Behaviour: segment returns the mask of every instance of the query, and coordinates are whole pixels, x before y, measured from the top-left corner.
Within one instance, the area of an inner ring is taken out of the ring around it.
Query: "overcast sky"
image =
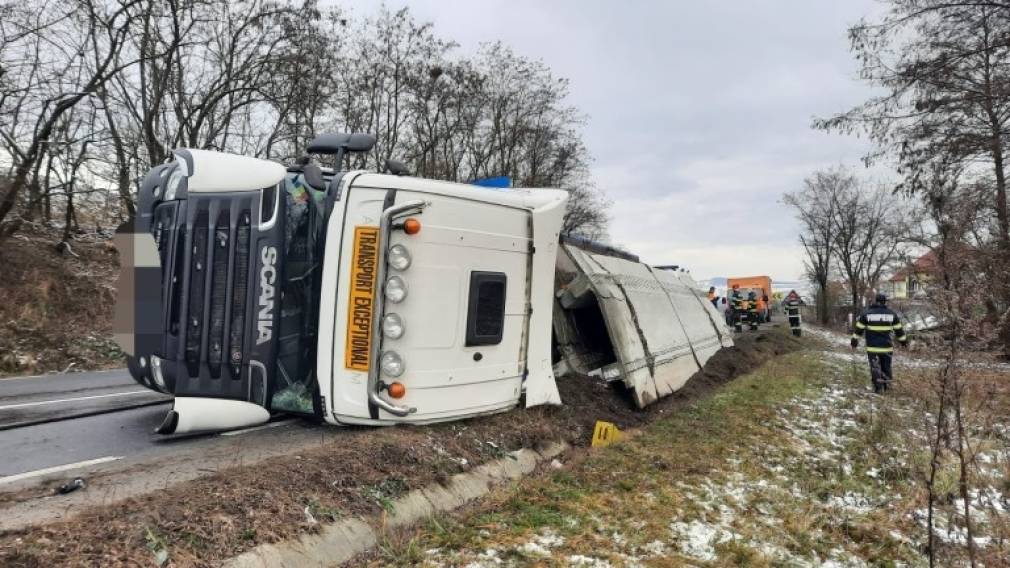
[[[846,29],[860,18],[882,10],[875,0],[781,0],[710,2],[668,1],[388,0],[390,10],[407,5],[420,20],[433,22],[438,35],[458,42],[462,53],[472,52],[484,41],[502,40],[523,56],[540,59],[571,82],[571,102],[589,116],[584,137],[595,159],[591,171],[613,202],[610,238],[653,264],[679,264],[689,267],[696,280],[716,276],[767,274],[779,280],[799,279],[803,271],[793,214],[780,203],[781,193],[797,188],[811,171],[841,163],[857,166],[867,147],[864,140],[810,130],[811,118],[844,110],[866,98],[870,91],[856,80],[858,67],[848,50]],[[339,1],[358,17],[373,13],[376,3],[363,0]]]

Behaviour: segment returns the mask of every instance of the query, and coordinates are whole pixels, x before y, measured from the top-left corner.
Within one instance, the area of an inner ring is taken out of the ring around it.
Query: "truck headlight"
[[[151,374],[156,385],[163,390],[167,388],[164,379],[161,364],[161,359],[157,356],[152,355],[150,359],[151,369]]]
[[[401,244],[396,244],[391,246],[388,252],[388,264],[397,270],[406,270],[411,264],[412,259],[409,252],[406,247]]]
[[[387,313],[382,320],[382,331],[387,338],[396,339],[400,338],[404,332],[404,325],[402,317],[395,313]]]
[[[398,276],[394,275],[387,280],[384,287],[385,296],[390,301],[394,303],[402,302],[407,297],[407,287],[405,281]]]
[[[183,176],[182,172],[177,166],[172,172],[166,184],[164,200],[174,200],[176,197],[177,191]]]
[[[380,367],[382,372],[386,375],[392,377],[398,377],[403,374],[405,367],[403,360],[400,355],[393,351],[385,351],[380,358]]]

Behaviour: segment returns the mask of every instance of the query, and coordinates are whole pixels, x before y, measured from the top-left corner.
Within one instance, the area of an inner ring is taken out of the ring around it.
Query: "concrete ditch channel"
[[[228,568],[329,567],[344,563],[375,548],[385,532],[409,527],[435,514],[453,510],[482,497],[496,487],[521,478],[535,471],[538,465],[559,455],[570,447],[564,442],[552,442],[537,450],[525,448],[510,453],[505,457],[479,466],[468,472],[453,475],[446,483],[433,483],[423,488],[412,491],[393,501],[386,514],[379,518],[367,519],[355,517],[324,525],[319,532],[276,543],[261,545],[223,563]]]

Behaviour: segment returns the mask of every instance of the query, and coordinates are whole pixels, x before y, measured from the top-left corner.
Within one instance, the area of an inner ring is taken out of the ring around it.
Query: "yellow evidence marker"
[[[594,447],[605,447],[620,440],[622,436],[621,432],[613,423],[601,421],[597,421],[595,425],[591,446]]]

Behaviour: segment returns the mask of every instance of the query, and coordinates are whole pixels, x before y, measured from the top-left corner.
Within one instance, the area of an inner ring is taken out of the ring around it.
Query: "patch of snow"
[[[612,565],[606,560],[580,555],[569,555],[566,560],[570,566],[586,566],[594,568],[610,568]]]
[[[563,545],[565,538],[554,533],[553,531],[546,529],[537,535],[529,542],[523,544],[518,548],[522,552],[536,556],[551,556],[550,549]]]
[[[551,555],[550,550],[533,541],[522,544],[518,549],[524,553],[536,556],[546,557]]]
[[[665,543],[659,540],[655,540],[645,544],[641,549],[647,554],[654,557],[659,556],[665,556],[667,552],[667,547]]]
[[[849,513],[860,514],[866,514],[873,511],[876,507],[866,496],[852,492],[848,492],[841,496],[831,496],[826,503],[829,507],[842,510]]]
[[[670,524],[670,530],[674,537],[678,539],[681,552],[686,555],[701,560],[710,561],[716,558],[714,547],[717,544],[729,541],[740,537],[727,528],[720,525],[714,525],[697,520],[693,520],[687,523],[678,521]]]
[[[474,562],[467,565],[466,568],[484,568],[490,565],[500,565],[504,562],[498,555],[498,550],[490,548],[478,554],[478,562]]]

